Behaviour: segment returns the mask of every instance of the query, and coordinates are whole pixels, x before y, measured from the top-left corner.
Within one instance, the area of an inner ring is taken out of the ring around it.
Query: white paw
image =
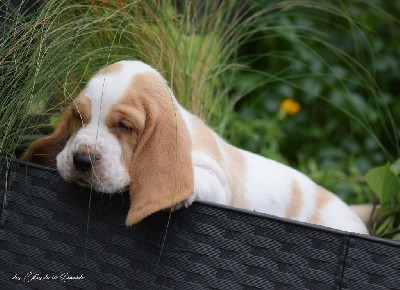
[[[189,198],[171,207],[171,212],[176,211],[184,207],[185,208],[189,207],[195,200],[195,194],[192,194]]]

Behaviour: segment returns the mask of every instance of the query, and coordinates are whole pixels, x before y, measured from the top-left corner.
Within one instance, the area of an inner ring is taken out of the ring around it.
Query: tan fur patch
[[[191,142],[189,133],[177,108],[163,79],[154,73],[146,73],[135,76],[127,94],[128,98],[137,98],[145,113],[146,123],[133,156],[130,171],[132,182],[130,189],[131,206],[126,219],[126,225],[133,225],[154,212],[168,208],[188,198],[193,192],[194,186],[191,156]]]
[[[20,159],[37,163],[48,166],[56,166],[56,157],[63,149],[70,136],[75,132],[81,127],[82,123],[80,119],[74,112],[75,108],[71,103],[67,108],[62,114],[58,123],[54,131],[49,135],[41,138],[33,142],[26,151]]]
[[[105,123],[109,132],[116,136],[121,146],[122,152],[120,161],[129,172],[129,167],[131,164],[133,153],[136,148],[138,142],[139,136],[143,131],[145,124],[145,112],[141,109],[135,109],[141,106],[134,104],[138,102],[131,101],[127,97],[119,103],[112,106],[105,118]],[[126,130],[120,129],[120,124],[121,124],[130,129]]]
[[[314,211],[312,215],[307,219],[308,222],[314,224],[320,224],[322,223],[320,213],[321,209],[332,199],[332,194],[324,188],[320,186],[317,186],[315,197],[316,198]]]
[[[303,203],[303,196],[299,183],[294,179],[292,179],[291,184],[291,198],[285,212],[285,217],[291,219],[295,219],[299,217]]]
[[[246,162],[244,157],[242,153],[238,149],[231,145],[226,144],[225,148],[227,153],[227,165],[224,172],[228,172],[228,178],[232,195],[230,203],[231,206],[241,208],[248,208],[248,203],[245,197],[244,192],[245,190],[243,182],[244,177],[244,173],[246,170]]]
[[[83,95],[79,95],[75,100],[74,99],[71,105],[73,111],[75,115],[76,116],[80,119],[83,124],[87,124],[90,122],[91,118],[91,100],[87,97]]]
[[[208,154],[216,161],[221,164],[222,157],[218,146],[216,138],[214,135],[212,130],[206,126],[202,120],[196,116],[192,115],[191,121],[193,126],[194,131],[193,142],[192,147],[193,145],[193,150],[206,152]]]
[[[123,68],[123,64],[119,63],[114,63],[112,64],[107,66],[99,70],[95,75],[95,76],[104,75],[112,74],[120,72]]]
[[[115,135],[120,142],[122,151],[121,162],[128,170],[132,164],[133,153],[137,146],[138,141],[144,129],[146,118],[144,109],[139,99],[134,97],[136,92],[132,86],[126,91],[126,96],[118,104],[114,104],[110,109],[105,118],[105,123],[111,133]],[[118,128],[120,122],[132,129],[130,132],[122,132]]]
[[[227,175],[229,185],[231,194],[230,206],[241,208],[247,208],[248,204],[244,196],[244,191],[243,178],[246,166],[245,159],[238,149],[231,145],[226,143],[221,143],[220,145],[226,154],[222,154],[217,143],[218,141],[214,133],[201,119],[196,116],[192,115],[191,122],[194,130],[193,141],[193,150],[206,152],[211,157],[218,163]]]

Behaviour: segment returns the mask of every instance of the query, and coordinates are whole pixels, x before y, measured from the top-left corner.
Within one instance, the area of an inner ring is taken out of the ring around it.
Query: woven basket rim
[[[216,203],[204,201],[195,201],[195,203],[201,204],[213,207],[231,211],[260,218],[268,218],[283,223],[295,226],[305,227],[311,229],[344,236],[348,236],[349,238],[356,237],[363,240],[370,241],[386,245],[400,247],[400,241],[392,240],[378,237],[374,236],[370,236],[357,233],[349,232],[313,224],[297,221],[259,212],[253,211],[246,209],[233,207]],[[7,162],[15,164],[18,166],[26,166],[38,169],[44,170],[48,173],[54,174],[58,174],[57,168],[44,166],[39,164],[5,156],[3,156],[2,159],[6,159]]]

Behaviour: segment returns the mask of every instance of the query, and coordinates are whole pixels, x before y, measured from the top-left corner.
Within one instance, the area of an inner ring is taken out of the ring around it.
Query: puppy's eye
[[[75,120],[79,122],[81,124],[83,119],[82,118],[81,114],[78,114],[80,113],[74,111],[74,112],[73,116]]]
[[[80,112],[77,108],[74,108],[72,111],[74,118],[79,119],[77,120],[82,120],[82,116]]]
[[[82,116],[79,112],[75,112],[75,114],[74,114],[76,119],[80,120],[81,121],[82,120]]]
[[[124,123],[123,122],[119,122],[117,128],[119,129],[117,130],[124,131],[130,131],[133,129]]]
[[[75,119],[80,125],[81,126],[85,126],[83,125],[87,122],[86,121],[84,118],[79,112],[76,111],[75,110],[73,115]]]

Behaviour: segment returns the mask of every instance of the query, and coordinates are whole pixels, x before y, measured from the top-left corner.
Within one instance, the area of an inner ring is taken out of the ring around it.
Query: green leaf
[[[400,240],[400,233],[397,234],[392,237],[393,240]]]
[[[51,116],[49,119],[50,124],[53,129],[55,128],[59,120],[60,116]]]
[[[376,232],[378,236],[382,236],[383,234],[392,230],[394,221],[394,217],[393,216],[389,216],[391,217],[386,218],[379,226],[376,230]]]
[[[368,185],[376,194],[380,201],[381,205],[381,214],[384,215],[394,210],[397,204],[400,200],[400,183],[399,178],[391,169],[389,164],[379,167],[374,168],[368,171],[366,175],[366,181]]]

